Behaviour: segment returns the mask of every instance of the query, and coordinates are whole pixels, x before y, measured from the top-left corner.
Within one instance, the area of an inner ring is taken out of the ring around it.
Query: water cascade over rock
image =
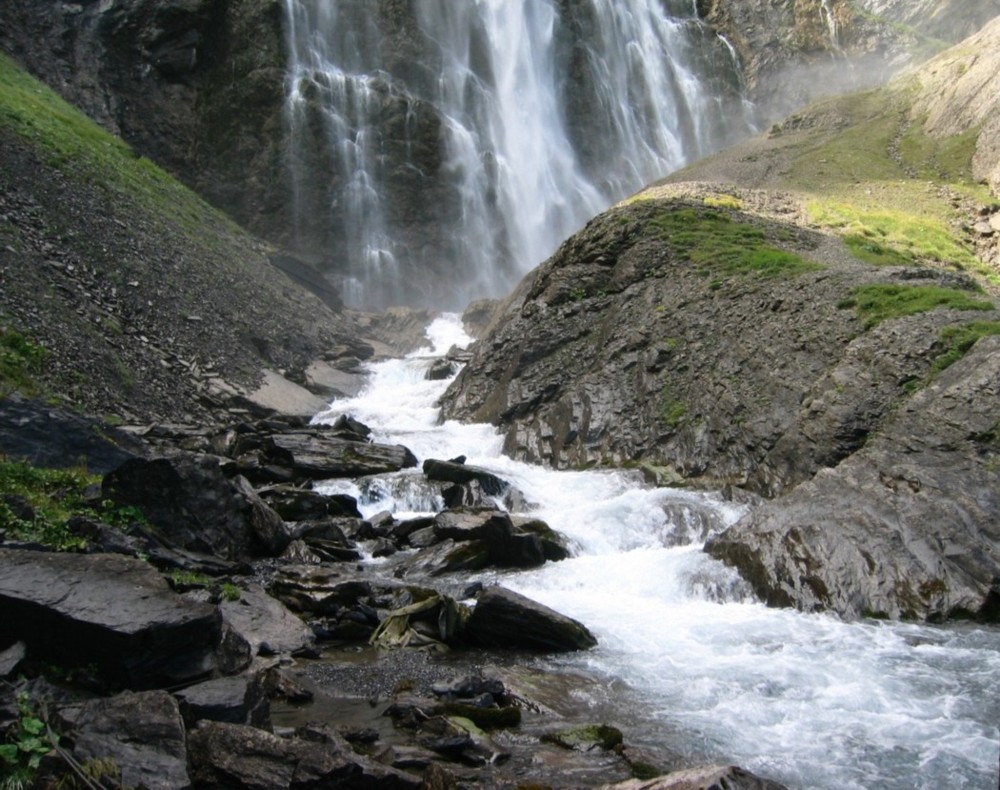
[[[340,0],[286,0],[289,54],[286,116],[297,248],[341,277],[348,303],[377,307],[398,303],[458,307],[479,296],[503,294],[589,217],[648,182],[748,131],[751,121],[732,47],[699,19],[694,1],[590,0],[576,3],[533,0],[481,0],[459,3]]]

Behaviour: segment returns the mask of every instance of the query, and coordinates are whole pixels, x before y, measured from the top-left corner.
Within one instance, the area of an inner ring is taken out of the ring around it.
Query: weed
[[[60,551],[80,550],[86,547],[86,540],[68,530],[67,523],[73,516],[82,516],[102,521],[120,529],[135,523],[146,523],[140,510],[134,507],[118,508],[104,501],[96,502],[86,496],[86,488],[100,482],[100,477],[88,474],[84,469],[47,469],[16,461],[0,460],[0,492],[22,500],[31,508],[31,514],[27,515],[11,506],[11,499],[0,501],[0,529],[6,530],[8,536],[16,539],[37,542]]]
[[[37,395],[37,388],[32,377],[42,366],[48,355],[48,351],[25,336],[15,331],[0,327],[0,397],[17,390],[28,395]]]
[[[711,196],[704,198],[704,204],[709,207],[728,208],[736,210],[740,210],[744,207],[741,200],[734,196],[726,194],[721,195]]]
[[[34,776],[41,762],[41,758],[51,750],[51,744],[46,736],[46,727],[26,693],[21,691],[16,697],[17,707],[17,721],[8,738],[8,742],[0,745],[0,765],[3,769],[3,778],[0,782],[0,789],[4,790],[32,786]]]
[[[867,330],[889,319],[922,313],[938,308],[961,310],[993,310],[995,306],[990,301],[974,298],[966,291],[926,285],[872,284],[853,289],[850,298],[839,303],[838,307],[844,309],[854,307]]]
[[[660,214],[649,222],[649,230],[661,236],[673,249],[677,256],[692,263],[699,274],[720,273],[729,275],[752,274],[763,277],[792,276],[824,268],[819,264],[771,245],[764,229],[748,222],[739,222],[716,211],[682,208]]]
[[[932,364],[931,373],[932,378],[963,357],[975,344],[980,339],[987,336],[1000,335],[1000,322],[992,321],[977,321],[961,325],[945,327],[940,334],[940,339],[945,348],[943,352],[935,358]]]

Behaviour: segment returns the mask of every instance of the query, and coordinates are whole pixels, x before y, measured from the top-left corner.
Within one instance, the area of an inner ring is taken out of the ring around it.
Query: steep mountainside
[[[354,324],[271,266],[267,248],[145,159],[130,150],[0,55],[0,339],[2,343],[1,394],[13,383],[36,392],[94,414],[129,420],[200,418],[223,407],[235,389],[256,390],[263,368],[295,371],[356,334]]]
[[[996,110],[997,70],[977,63],[999,48],[1000,19],[984,32],[887,89],[839,99],[799,112],[766,135],[674,175],[596,219],[521,284],[444,400],[445,416],[490,420],[504,431],[508,453],[558,466],[638,464],[657,480],[741,487],[774,499],[709,546],[712,552],[740,568],[766,601],[842,612],[932,619],[961,614],[997,617],[994,579],[1000,572],[1000,499],[992,483],[999,454],[1000,407],[995,364],[1000,318],[996,303],[1000,206],[982,184]],[[946,128],[933,121],[951,99],[972,107],[965,123]],[[937,87],[943,78],[956,88],[943,94]]]

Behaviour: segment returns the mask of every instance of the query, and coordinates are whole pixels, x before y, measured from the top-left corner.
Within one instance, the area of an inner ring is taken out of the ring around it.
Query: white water
[[[650,182],[750,131],[751,107],[742,99],[739,69],[730,46],[701,23],[692,0],[583,0],[569,5],[550,0],[414,0],[411,39],[421,39],[421,63],[393,62],[395,42],[378,4],[370,0],[285,0],[290,54],[287,103],[290,147],[313,145],[316,124],[322,126],[338,185],[330,206],[308,204],[301,194],[302,175],[297,179],[295,216],[303,223],[315,223],[327,211],[343,239],[346,298],[353,304],[369,306],[445,300],[457,308],[478,297],[503,295],[592,215]],[[394,104],[406,106],[408,117],[432,107],[441,124],[440,161],[412,151],[423,142],[409,139],[401,155],[386,121]],[[417,169],[434,201],[446,203],[453,218],[440,239],[433,230],[413,240],[413,224],[424,207],[391,208],[393,197]],[[428,294],[423,274],[443,271],[442,259],[449,262],[449,277],[435,277]]]
[[[643,488],[628,473],[556,472],[516,463],[499,455],[500,440],[488,425],[438,424],[433,402],[448,383],[424,380],[429,355],[443,352],[454,342],[468,342],[454,317],[445,317],[432,324],[433,346],[406,359],[374,365],[370,387],[357,398],[333,403],[321,422],[349,412],[371,426],[379,439],[405,443],[422,459],[467,454],[469,462],[490,468],[519,487],[536,506],[534,512],[577,543],[578,557],[531,572],[501,575],[502,583],[586,623],[600,640],[599,648],[558,661],[629,685],[620,695],[621,721],[628,742],[667,745],[694,761],[732,762],[796,788],[945,788],[996,789],[1000,753],[1000,631],[972,626],[938,627],[876,622],[845,623],[835,618],[767,608],[749,598],[733,573],[700,552],[702,527],[720,529],[740,516],[739,509],[709,494]],[[364,501],[366,515],[391,507],[401,512],[428,510],[426,500]],[[678,538],[689,542],[669,548]]]

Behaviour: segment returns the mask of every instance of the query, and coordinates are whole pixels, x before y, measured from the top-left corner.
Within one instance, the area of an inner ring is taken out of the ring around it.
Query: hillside
[[[988,186],[998,73],[984,53],[996,51],[1000,22],[884,89],[831,100],[793,115],[768,133],[669,177],[592,221],[521,284],[444,400],[445,417],[491,420],[504,433],[507,453],[562,468],[594,465],[639,466],[656,482],[725,487],[737,498],[743,489],[772,499],[708,548],[741,570],[762,598],[776,604],[917,619],[997,615],[993,578],[1000,572],[1000,503],[994,485],[1000,418],[997,361],[1000,205]],[[932,119],[959,115],[942,101],[973,108],[965,122],[945,128]]]
[[[267,368],[294,373],[356,333],[352,321],[291,281],[268,262],[272,250],[91,121],[0,54],[0,328],[3,347],[1,392],[16,386],[23,391],[118,421],[200,419],[224,409],[232,392],[254,392]]]

